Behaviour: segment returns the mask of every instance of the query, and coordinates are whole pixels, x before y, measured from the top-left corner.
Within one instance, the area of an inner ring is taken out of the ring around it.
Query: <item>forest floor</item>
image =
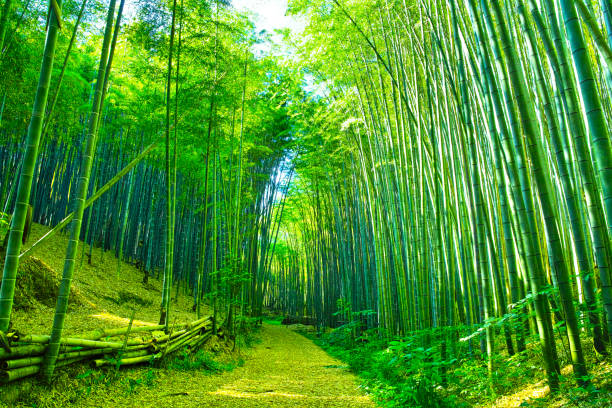
[[[238,348],[228,339],[214,338],[194,357],[177,353],[176,359],[169,359],[157,367],[139,366],[122,369],[118,372],[113,369],[91,369],[83,364],[57,369],[55,382],[48,387],[35,377],[0,386],[0,407],[30,407],[43,408],[66,407],[154,407],[162,406],[185,407],[371,407],[376,406],[359,390],[357,378],[338,360],[331,357],[310,340],[286,327],[269,322],[256,332],[256,339],[251,335],[238,339]],[[127,326],[133,313],[135,325],[154,325],[159,318],[159,305],[161,294],[161,282],[152,276],[146,284],[142,282],[143,273],[128,263],[121,262],[121,270],[117,272],[118,262],[113,253],[94,247],[90,265],[86,253],[82,262],[78,256],[71,294],[71,301],[65,324],[65,334],[74,336],[97,329]],[[12,321],[13,328],[25,334],[48,334],[51,328],[59,279],[68,238],[59,233],[21,262]],[[191,296],[183,290],[173,290],[171,323],[185,323],[196,319]],[[47,227],[35,224],[25,249],[48,231]],[[205,305],[203,314],[210,314],[210,309]]]
[[[0,407],[30,407],[43,408],[66,407],[200,407],[375,407],[374,403],[358,384],[363,381],[350,371],[348,365],[332,357],[309,339],[288,328],[269,320],[259,331],[240,337],[236,348],[229,339],[214,338],[195,356],[179,355],[154,367],[145,365],[122,369],[90,369],[85,364],[60,368],[53,386],[44,386],[38,378],[29,378],[0,387]],[[158,321],[161,283],[153,275],[146,284],[142,282],[143,272],[122,261],[119,274],[117,270],[118,262],[113,253],[94,248],[91,263],[78,257],[65,332],[71,336],[101,328],[126,327],[133,312],[135,325],[152,325]],[[536,350],[521,357],[501,360],[497,397],[488,396],[486,368],[482,363],[462,368],[462,384],[447,391],[464,397],[469,406],[484,407],[607,407],[612,399],[612,369],[608,361],[598,361],[588,349],[587,356],[599,395],[583,395],[574,391],[570,368],[565,361],[563,373],[566,378],[562,392],[553,396],[549,394]],[[51,326],[67,238],[60,233],[21,262],[13,321],[14,328],[25,334],[48,334]],[[173,292],[171,323],[185,323],[196,319],[191,296],[183,289]],[[49,230],[45,226],[35,225],[27,247]],[[205,305],[203,314],[210,314],[210,309]],[[503,373],[515,373],[511,378]]]
[[[308,339],[286,327],[265,323],[258,334],[260,342],[253,347],[242,351],[243,365],[212,376],[207,370],[192,370],[188,371],[164,370],[158,374],[152,386],[144,387],[133,393],[118,393],[112,396],[98,392],[80,400],[74,407],[157,407],[161,406],[184,407],[331,407],[375,407],[374,403],[358,389],[356,376],[348,371],[346,366],[330,356]]]

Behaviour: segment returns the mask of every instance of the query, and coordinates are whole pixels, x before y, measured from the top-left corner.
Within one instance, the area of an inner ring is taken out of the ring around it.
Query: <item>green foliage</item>
[[[238,315],[236,318],[236,330],[235,345],[234,347],[239,349],[252,347],[261,341],[259,334],[261,317],[257,316],[250,317],[243,315]]]
[[[168,362],[167,366],[168,368],[180,371],[201,371],[210,374],[218,374],[227,371],[231,371],[237,366],[243,365],[239,362],[235,363],[222,363],[215,359],[212,353],[200,349],[197,353],[191,353],[184,351],[176,357]]]
[[[121,385],[120,389],[126,394],[131,394],[140,387],[145,387],[152,388],[155,384],[156,372],[152,367],[145,370],[135,370],[128,373],[121,373],[112,369],[90,369],[76,376],[76,379],[81,380],[82,384],[79,390],[79,394],[89,395],[93,389],[103,386],[111,386],[115,388],[117,383]]]
[[[426,348],[421,345],[420,337],[398,338],[391,340],[381,331],[376,329],[364,330],[358,337],[353,338],[354,333],[362,327],[358,320],[353,318],[350,322],[323,336],[317,343],[333,356],[347,363],[352,370],[364,379],[362,388],[373,395],[379,404],[384,407],[434,407],[461,406],[456,398],[438,392],[442,383],[441,368],[451,366],[457,360],[440,361],[436,346]],[[369,311],[352,313],[354,317],[369,313]]]
[[[149,387],[149,388],[153,386],[156,375],[153,369],[150,368],[141,375],[139,377],[133,378],[132,377],[122,378],[121,383],[125,386],[127,394],[131,394],[138,388],[142,386]]]
[[[9,221],[10,217],[9,215],[2,212],[0,212],[0,239],[3,239],[10,227],[10,225]]]
[[[264,323],[271,324],[269,325],[274,325],[278,326],[282,325],[282,322],[284,318],[284,316],[272,316],[274,317],[270,317],[264,318],[262,319]]]
[[[236,347],[241,348],[250,348],[257,344],[261,342],[261,340],[257,333],[256,329],[250,329],[252,330],[247,330],[242,333],[238,334],[236,341]]]

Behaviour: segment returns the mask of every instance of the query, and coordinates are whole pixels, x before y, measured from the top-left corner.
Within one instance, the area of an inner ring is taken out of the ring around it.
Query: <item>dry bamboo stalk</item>
[[[140,351],[129,352],[125,353],[122,357],[123,358],[131,358],[144,356],[150,354],[148,350],[138,350]]]
[[[19,368],[12,370],[6,370],[0,371],[0,381],[5,383],[10,382],[33,375],[37,374],[40,370],[40,365],[33,365]]]
[[[121,348],[124,344],[117,342],[107,342],[94,340],[90,340],[77,338],[65,338],[61,340],[61,344],[65,346],[85,347],[92,348]],[[50,336],[46,335],[30,335],[23,338],[20,342],[26,343],[43,344],[45,345],[48,344]],[[144,343],[141,341],[132,341],[130,345],[140,345]]]
[[[148,349],[152,343],[151,342],[147,342],[141,345],[131,346],[126,349],[126,351],[132,351]]]
[[[175,351],[180,348],[187,342],[192,339],[190,338],[192,337],[185,337],[175,342],[170,342],[165,352],[167,354],[169,354]]]
[[[37,374],[40,370],[40,364],[36,365],[31,365],[29,366],[6,370],[0,370],[0,381],[5,383],[10,382],[30,376]],[[76,357],[78,358],[69,359],[58,362],[57,366],[59,367],[69,365],[82,360],[84,357]]]
[[[203,328],[205,328],[205,324],[201,324],[200,326],[195,328],[180,338],[173,340],[168,348],[167,353],[170,353],[174,351],[192,341],[195,337],[197,338],[204,335],[206,331],[202,332],[198,332]]]
[[[212,322],[212,317],[207,317],[195,321],[186,325],[184,329],[178,331],[172,332],[163,336],[153,339],[153,342],[158,343],[163,343],[169,340],[175,339],[175,338],[186,334],[195,330],[197,330],[207,324]]]
[[[60,354],[58,357],[58,360],[63,360],[75,358],[80,357],[89,357],[104,354],[110,353],[115,350],[111,348],[106,348],[104,349],[98,349],[79,351],[72,352]]]
[[[27,335],[23,336],[21,335],[17,335],[13,337],[15,338],[14,342],[25,343],[30,343],[43,344],[48,343],[49,337],[48,335]]]
[[[121,360],[121,364],[122,366],[127,365],[131,365],[149,362],[151,362],[156,359],[160,357],[157,353],[156,355],[148,355],[140,357],[136,357],[123,359]]]
[[[175,332],[172,332],[163,336],[158,337],[153,339],[153,342],[159,344],[167,342],[167,341],[175,338],[187,332],[187,329],[183,329]]]
[[[186,328],[189,329],[202,324],[203,323],[208,322],[212,322],[212,317],[209,316],[209,317],[202,318],[193,322],[189,323]]]
[[[185,338],[190,337],[198,333],[199,331],[203,326],[201,327],[197,327],[172,339],[171,338],[170,343],[174,343],[182,340]]]
[[[159,347],[165,343],[165,355],[184,347],[192,349],[201,345],[213,335],[207,325],[212,321],[212,317],[206,317],[187,324],[173,326],[185,328],[150,341],[139,339],[128,340],[125,355],[119,361],[120,365],[132,365],[150,361],[163,357]],[[31,335],[23,336],[16,332],[11,334],[11,341],[30,344],[20,344],[12,348],[11,353],[0,349],[0,381],[9,382],[37,374],[40,370],[40,365],[49,340],[49,336],[41,335]],[[125,347],[124,343],[100,341],[97,340],[104,337],[111,337],[139,332],[161,330],[165,326],[144,326],[132,328],[107,329],[99,330],[83,335],[84,338],[68,338],[62,339],[62,352],[59,356],[58,366],[65,366],[92,357],[114,353],[118,349]],[[111,360],[97,359],[92,361],[92,366],[99,367],[109,364]],[[89,350],[81,350],[82,346]]]
[[[198,348],[209,339],[212,337],[212,331],[206,333],[200,338],[198,340],[191,344],[187,346],[189,350],[196,349]]]
[[[39,365],[43,359],[42,355],[37,357],[28,357],[20,359],[0,361],[0,369],[5,370],[12,370],[18,368],[26,367],[35,365]]]
[[[32,345],[22,345],[12,348],[11,353],[9,353],[2,349],[0,349],[0,360],[5,360],[14,359],[22,357],[29,357],[40,356],[46,351],[47,345],[34,344]],[[82,347],[77,347],[69,346],[69,347],[62,345],[60,352],[64,353],[82,350]]]
[[[193,338],[201,336],[197,333],[191,333],[193,334],[183,336],[179,339],[177,339],[174,341],[169,342],[168,345],[166,352],[169,353],[173,352],[179,348],[180,348],[188,344]]]
[[[114,329],[102,329],[87,333],[79,337],[86,339],[93,340],[98,340],[105,337],[113,337],[123,335],[127,332],[128,328],[118,328]],[[162,330],[166,327],[162,325],[156,325],[154,326],[144,326],[132,327],[130,333],[139,333],[153,331]]]
[[[155,355],[154,353],[151,353],[147,350],[141,350],[139,351],[131,352],[124,354],[123,358],[120,361],[120,365],[123,365],[123,360],[130,359],[138,357],[147,357],[149,358]],[[90,362],[90,366],[94,368],[110,365],[114,361],[107,359],[97,359]]]
[[[62,345],[95,348],[107,348],[120,349],[124,344],[117,342],[107,342],[90,340],[78,339],[66,338],[68,339],[62,339],[61,343]]]
[[[180,348],[185,348],[189,352],[192,348],[194,344],[195,344],[202,339],[205,335],[200,334],[185,340],[180,346]],[[173,351],[176,349],[174,347]]]
[[[42,354],[46,349],[47,345],[29,345],[27,346],[17,346],[12,348],[10,353],[4,350],[5,349],[0,349],[0,360],[10,359],[11,358],[31,356],[36,356]]]
[[[0,361],[0,369],[6,370],[40,364],[43,359],[42,355],[35,357],[30,357],[19,359]],[[60,354],[59,353],[58,360],[66,360],[84,357],[98,356],[113,352],[116,349],[108,348],[103,349],[97,349],[68,352]]]
[[[119,361],[121,366],[129,365],[133,365],[148,362],[150,362],[155,359],[159,358],[160,354],[159,353],[155,354],[147,354],[143,356],[138,357],[124,358]],[[112,362],[108,360],[98,359],[92,361],[91,366],[96,368],[111,364]]]

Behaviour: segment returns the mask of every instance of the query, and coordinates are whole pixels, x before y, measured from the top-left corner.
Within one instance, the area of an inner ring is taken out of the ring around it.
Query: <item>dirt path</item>
[[[261,342],[247,352],[244,366],[219,375],[208,375],[200,371],[180,372],[173,371],[164,373],[157,385],[148,389],[142,388],[130,396],[105,396],[104,401],[90,399],[80,406],[100,407],[104,406],[165,407],[348,407],[375,407],[374,403],[358,389],[358,379],[344,368],[343,363],[331,357],[309,340],[285,327],[264,324],[261,333]]]

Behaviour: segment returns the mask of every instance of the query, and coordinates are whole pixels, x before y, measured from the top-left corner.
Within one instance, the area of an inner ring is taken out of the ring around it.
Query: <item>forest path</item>
[[[245,352],[245,365],[215,376],[199,371],[178,372],[174,371],[166,373],[154,387],[141,389],[129,396],[106,396],[104,405],[99,401],[88,401],[85,406],[176,407],[328,407],[375,407],[374,403],[358,389],[358,380],[355,375],[346,370],[342,362],[331,357],[311,341],[286,327],[264,324],[260,332],[261,342]]]

